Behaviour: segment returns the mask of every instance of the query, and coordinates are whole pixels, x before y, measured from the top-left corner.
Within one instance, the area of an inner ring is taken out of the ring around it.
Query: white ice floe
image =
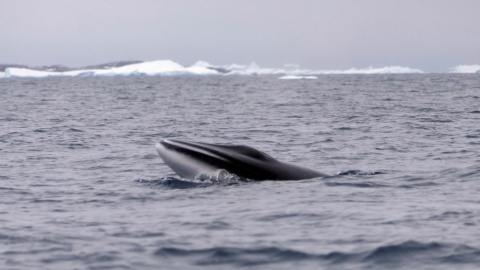
[[[300,69],[298,65],[285,65],[284,68],[261,68],[253,62],[252,64],[248,66],[235,64],[226,66],[219,66],[219,67],[230,71],[226,73],[229,75],[252,75],[259,74],[257,75],[272,74],[283,74],[295,76],[317,75],[328,74],[393,74],[416,73],[423,73],[422,70],[405,67],[397,66],[391,66],[380,68],[375,68],[371,67],[364,69],[355,69],[355,68],[344,70],[318,70]]]
[[[451,73],[480,73],[480,65],[459,65],[457,66],[449,69],[450,74]]]
[[[342,70],[329,70],[319,71],[318,75],[319,74],[410,74],[423,73],[423,71],[419,69],[415,69],[407,67],[395,66],[386,66],[388,67],[383,67],[379,68],[369,67],[364,69],[350,68],[352,69]]]
[[[250,65],[241,65],[235,64],[223,66],[220,67],[230,71],[226,74],[231,75],[261,75],[280,74],[284,74],[286,70],[275,68],[262,68],[255,63],[251,63]]]
[[[298,65],[290,64],[286,65],[282,68],[262,68],[255,63],[248,65],[242,65],[236,64],[216,66],[203,61],[201,61],[194,64],[201,66],[217,70],[223,70],[225,75],[271,75],[282,74],[300,76],[330,74],[390,74],[413,73],[423,73],[422,70],[398,66],[392,66],[377,68],[370,67],[363,69],[355,69],[355,68],[344,70],[318,70],[300,69]]]
[[[15,77],[37,77],[35,78],[42,77],[47,77],[51,76],[57,72],[42,71],[34,70],[33,70],[25,68],[7,68],[5,71],[5,76],[6,78]]]

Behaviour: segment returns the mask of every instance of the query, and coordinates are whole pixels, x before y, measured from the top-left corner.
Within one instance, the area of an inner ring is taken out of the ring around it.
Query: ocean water
[[[362,269],[479,269],[480,258],[480,76],[476,74],[410,74],[406,75],[324,75],[315,80],[280,80],[275,76],[205,76],[0,79],[0,269]],[[242,144],[257,148],[280,160],[319,170],[333,176],[299,181],[224,182],[211,180],[199,181],[179,179],[158,156],[154,146],[163,137],[203,142]]]

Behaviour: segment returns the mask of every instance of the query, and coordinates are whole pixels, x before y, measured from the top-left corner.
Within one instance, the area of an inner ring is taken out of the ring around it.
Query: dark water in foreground
[[[349,75],[320,76],[318,80],[280,80],[271,76],[242,76],[13,79],[0,79],[0,269],[293,269],[478,269],[480,261],[480,75],[429,74],[425,75]],[[316,169],[335,176],[304,181],[221,183],[215,181],[197,182],[178,179],[155,153],[154,144],[162,138],[173,138],[205,142],[245,144],[262,150],[280,160]]]

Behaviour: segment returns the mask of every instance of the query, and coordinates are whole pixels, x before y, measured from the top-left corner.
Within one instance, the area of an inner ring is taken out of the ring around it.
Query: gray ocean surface
[[[275,76],[204,76],[51,78],[35,79],[0,79],[0,269],[370,269],[478,269],[480,265],[480,76],[476,74],[410,74],[406,75],[324,75],[315,80],[280,80]],[[280,160],[319,170],[333,176],[299,181],[271,181],[227,183],[212,180],[198,181],[179,179],[157,155],[154,144],[164,138],[216,143],[244,144],[254,147]]]

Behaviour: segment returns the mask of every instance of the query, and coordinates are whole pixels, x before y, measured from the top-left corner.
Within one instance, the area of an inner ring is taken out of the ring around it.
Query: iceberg
[[[157,76],[180,75],[214,75],[219,74],[219,72],[204,66],[196,65],[188,67],[184,67],[177,63],[170,60],[158,60],[126,65],[124,66],[105,69],[90,69],[66,71],[62,72],[48,71],[43,71],[24,68],[6,68],[4,77],[10,78],[15,77],[33,77],[37,78],[46,77],[63,77],[86,76]]]
[[[451,73],[480,73],[480,65],[460,65],[450,68],[448,72]]]
[[[170,60],[159,60],[157,61],[153,61],[134,64],[124,66],[105,70],[99,70],[95,71],[94,76],[123,76],[142,75],[146,76],[179,75],[214,75],[219,73],[214,70],[209,69],[206,67],[198,66],[184,67],[177,63]]]
[[[6,78],[17,77],[32,77],[36,78],[54,76],[56,72],[43,71],[35,70],[24,68],[7,68],[5,71],[5,76]]]

